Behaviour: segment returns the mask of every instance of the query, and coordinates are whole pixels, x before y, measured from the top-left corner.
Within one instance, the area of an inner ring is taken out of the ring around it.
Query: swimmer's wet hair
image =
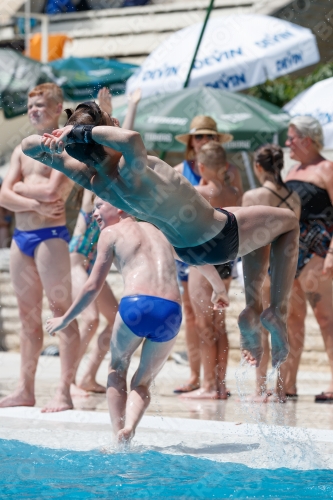
[[[273,144],[267,144],[262,146],[255,152],[255,156],[254,158],[255,162],[259,164],[266,172],[272,173],[277,184],[281,186],[286,186],[282,179],[281,174],[284,164],[283,150],[280,146]]]
[[[74,110],[69,108],[64,110],[67,116],[67,120],[66,125],[73,125],[82,124],[98,126],[99,125],[107,125],[106,119],[103,113],[98,104],[93,101],[87,101],[79,104]]]
[[[296,130],[298,135],[301,137],[309,137],[315,145],[318,151],[318,152],[322,150],[324,145],[324,140],[322,126],[318,120],[310,116],[296,116],[289,122],[289,126],[293,126]]]
[[[210,168],[218,169],[224,166],[226,166],[227,160],[226,152],[224,148],[220,144],[215,141],[210,141],[202,147],[197,155],[197,161],[207,167]]]
[[[93,126],[107,125],[107,121],[105,116],[99,106],[93,101],[88,101],[80,104],[74,109],[66,109],[64,110],[67,116],[67,121],[65,125],[95,125]],[[68,154],[84,163],[88,161],[95,163],[100,163],[104,161],[107,156],[102,145],[98,144],[71,144],[65,147]]]

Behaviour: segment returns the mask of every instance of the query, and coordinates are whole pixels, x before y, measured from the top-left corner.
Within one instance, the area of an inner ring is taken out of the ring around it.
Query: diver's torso
[[[180,174],[163,162],[159,161],[153,168],[147,167],[143,174],[134,176],[127,171],[120,169],[118,175],[113,178],[108,189],[105,189],[105,181],[95,176],[92,182],[92,189],[98,196],[139,219],[152,223],[160,229],[172,244],[178,246],[195,246],[208,240],[217,233],[218,229],[210,226],[213,221],[214,210],[207,201],[198,194],[193,186]]]

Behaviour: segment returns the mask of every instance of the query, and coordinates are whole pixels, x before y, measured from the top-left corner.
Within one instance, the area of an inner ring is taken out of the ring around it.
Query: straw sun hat
[[[189,133],[185,134],[177,135],[176,138],[177,141],[187,145],[189,137],[194,135],[201,134],[217,135],[220,143],[225,143],[230,142],[233,138],[232,134],[218,132],[217,127],[215,120],[208,116],[199,115],[199,116],[194,117],[190,125],[190,129]]]

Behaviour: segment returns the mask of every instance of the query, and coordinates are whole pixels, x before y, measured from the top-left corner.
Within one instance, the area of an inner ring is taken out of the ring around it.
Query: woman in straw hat
[[[227,307],[229,302],[225,287],[213,265],[226,263],[239,257],[244,258],[246,307],[239,317],[243,355],[246,361],[257,366],[262,356],[260,329],[261,322],[271,334],[273,366],[279,366],[286,358],[289,351],[287,337],[286,321],[287,307],[297,263],[299,227],[297,218],[290,210],[270,207],[232,207],[228,210],[213,208],[181,174],[157,157],[148,156],[140,133],[119,128],[106,113],[102,112],[95,102],[86,102],[79,105],[69,118],[65,127],[40,136],[34,135],[23,140],[21,146],[25,154],[62,172],[116,207],[140,219],[153,224],[161,230],[174,248],[178,258],[191,265],[200,266],[201,270],[212,283],[215,292],[211,298],[217,309]],[[260,296],[266,269],[266,262],[264,248],[271,243],[270,265],[272,273],[271,306],[262,312],[258,310],[256,298]]]
[[[199,115],[194,117],[190,125],[190,129],[188,133],[176,136],[177,140],[186,145],[185,160],[174,168],[183,175],[194,187],[204,182],[201,178],[198,168],[197,156],[203,146],[210,141],[216,141],[222,144],[226,143],[232,140],[233,136],[230,134],[218,132],[215,120],[209,116]],[[195,326],[196,320],[188,290],[189,265],[176,260],[178,278],[182,285],[183,289],[182,299],[185,318],[185,329],[188,357],[190,369],[190,376],[189,381],[177,388],[173,391],[177,394],[190,392],[196,390],[200,387],[200,367],[201,363],[200,346],[200,340]],[[224,180],[226,184],[237,189],[239,194],[239,201],[241,201],[243,190],[241,177],[237,167],[227,162]],[[227,290],[228,289],[232,278],[231,277],[224,279]]]

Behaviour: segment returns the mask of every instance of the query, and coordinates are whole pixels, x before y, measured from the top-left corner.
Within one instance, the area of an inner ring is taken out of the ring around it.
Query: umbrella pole
[[[206,15],[200,35],[198,41],[193,57],[191,63],[187,77],[184,84],[184,88],[188,87],[192,70],[194,65],[197,54],[200,47],[201,43],[206,27],[211,12],[213,8],[214,0],[210,0],[210,3],[207,9],[207,11]]]
[[[250,159],[248,154],[246,151],[242,151],[241,153],[246,172],[250,187],[252,189],[256,188],[256,185],[255,180],[251,166]]]
[[[30,0],[26,0],[25,5],[25,55],[30,58],[30,34],[31,28],[30,21],[31,11],[31,7]]]

